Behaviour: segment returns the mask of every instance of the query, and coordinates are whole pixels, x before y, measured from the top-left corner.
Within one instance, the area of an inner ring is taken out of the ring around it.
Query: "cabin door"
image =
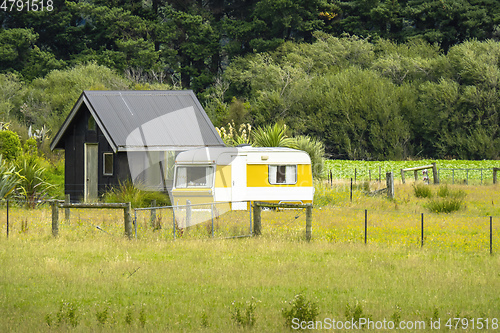
[[[84,159],[85,157],[84,166],[84,199],[86,202],[89,201],[96,200],[98,193],[98,144],[85,143],[84,148],[85,146]]]
[[[247,160],[247,156],[235,155],[231,157],[234,159],[231,164],[232,192],[232,210],[247,210],[247,202],[237,202],[247,200]]]

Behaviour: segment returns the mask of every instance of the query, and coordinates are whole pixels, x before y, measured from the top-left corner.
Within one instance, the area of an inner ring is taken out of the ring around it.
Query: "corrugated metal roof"
[[[84,91],[76,104],[51,144],[52,149],[59,147],[59,143],[69,125],[84,102],[115,151],[148,150],[166,150],[164,148],[185,150],[191,147],[210,146],[225,146],[196,97],[192,91],[182,90],[184,91]]]

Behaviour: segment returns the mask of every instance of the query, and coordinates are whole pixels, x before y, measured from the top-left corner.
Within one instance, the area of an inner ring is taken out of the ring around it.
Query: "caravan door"
[[[247,155],[232,155],[231,169],[232,189],[231,193],[232,209],[235,210],[247,210],[247,203],[242,201],[247,200]]]

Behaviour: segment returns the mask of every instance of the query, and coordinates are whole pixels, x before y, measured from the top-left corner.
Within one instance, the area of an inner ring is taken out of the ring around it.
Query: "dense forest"
[[[0,119],[25,138],[35,132],[46,138],[54,135],[83,89],[194,89],[216,127],[232,121],[238,126],[247,122],[254,127],[276,122],[285,122],[290,136],[305,134],[323,141],[330,158],[375,160],[380,159],[433,158],[498,159],[500,154],[500,43],[500,3],[496,0],[368,0],[348,1],[326,0],[185,0],[155,0],[133,1],[110,0],[68,1],[52,0],[52,10],[35,11],[0,8]]]

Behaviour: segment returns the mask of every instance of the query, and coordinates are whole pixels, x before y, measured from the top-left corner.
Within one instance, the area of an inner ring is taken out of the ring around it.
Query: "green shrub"
[[[39,160],[44,162],[40,164],[45,166],[45,171],[46,181],[52,186],[48,188],[47,193],[49,197],[57,199],[64,199],[64,179],[65,173],[64,168],[65,162],[63,158],[59,159],[54,159],[50,162],[44,159]]]
[[[414,189],[414,193],[417,198],[431,198],[432,196],[432,191],[429,185],[419,184],[414,184],[413,187]]]
[[[463,200],[464,199],[458,198],[443,198],[439,199],[431,199],[424,207],[428,209],[430,211],[436,213],[449,213],[460,210],[462,208]]]
[[[445,198],[449,197],[450,198],[461,199],[465,198],[466,194],[463,190],[452,190],[447,186],[449,185],[443,185],[445,186],[440,186],[437,192],[438,197]]]
[[[24,153],[32,155],[32,156],[37,155],[38,155],[38,151],[37,142],[35,138],[31,137],[32,138],[27,139],[24,144],[23,147]]]
[[[294,323],[293,319],[297,319],[301,322],[305,322],[316,321],[316,319],[319,314],[318,306],[316,302],[308,301],[302,293],[297,294],[293,300],[289,301],[290,309],[282,309],[282,314],[285,319],[285,325],[290,328],[291,328]]]
[[[353,305],[346,303],[345,312],[345,316],[346,320],[351,320],[352,318],[355,322],[359,321],[360,318],[364,317],[363,310],[361,305],[357,300],[356,303]]]
[[[466,198],[466,193],[461,190],[451,190],[447,185],[439,187],[437,194],[439,198],[431,200],[424,206],[432,212],[439,213],[449,213],[460,210],[462,207],[465,196]]]
[[[291,138],[286,135],[286,125],[277,123],[273,125],[267,125],[263,127],[258,128],[252,132],[252,138],[253,146],[260,147],[282,147],[297,148],[296,141],[295,139]]]
[[[75,303],[71,302],[62,302],[59,311],[56,315],[58,326],[65,325],[70,326],[74,328],[78,326],[80,318],[78,312],[78,307]],[[48,321],[46,317],[47,323]]]
[[[295,138],[296,142],[296,148],[303,151],[307,152],[311,159],[313,178],[320,178],[323,172],[324,164],[324,159],[325,149],[324,144],[320,141],[312,138],[308,136],[299,136]]]
[[[347,321],[354,320],[352,321],[357,322],[362,318],[366,318],[371,320],[372,316],[367,314],[363,312],[363,310],[362,306],[360,302],[356,301],[354,305],[352,305],[348,303],[346,303],[345,312],[345,316]],[[362,325],[361,328],[365,328],[365,325]]]
[[[33,208],[35,207],[37,201],[43,199],[48,195],[48,190],[53,186],[47,182],[46,172],[45,168],[40,165],[40,160],[37,156],[25,155],[21,155],[17,160],[15,164],[19,181],[18,192],[21,197],[27,201],[28,207]]]
[[[0,131],[0,153],[7,161],[11,161],[15,159],[21,151],[21,143],[18,135],[14,132],[8,130]]]
[[[104,194],[104,201],[109,203],[120,202],[131,202],[132,206],[136,208],[141,207],[149,207],[152,200],[156,200],[157,206],[170,206],[170,199],[168,195],[160,192],[148,191],[141,190],[137,188],[133,185],[132,181],[128,180],[124,182],[120,182],[120,185],[111,189],[111,190]]]
[[[448,186],[446,185],[438,187],[437,196],[442,198],[447,197],[450,195],[450,190]]]
[[[15,173],[14,167],[9,165],[5,160],[4,161],[1,154],[0,156],[0,199],[6,198],[12,196],[14,193],[14,191],[19,184],[19,179]]]
[[[108,319],[109,313],[108,314],[109,309],[106,305],[102,310],[96,309],[96,311],[95,315],[98,323],[100,327],[103,327],[106,323]]]
[[[256,319],[255,311],[257,303],[252,296],[252,300],[245,303],[239,302],[233,302],[231,306],[231,317],[236,324],[242,327],[251,327],[255,325]]]

